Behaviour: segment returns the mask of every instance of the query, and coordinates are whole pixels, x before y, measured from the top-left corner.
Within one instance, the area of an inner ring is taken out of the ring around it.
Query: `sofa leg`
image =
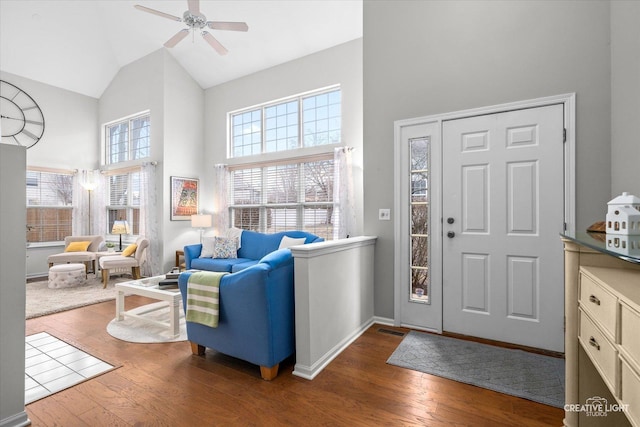
[[[192,354],[200,356],[203,356],[205,353],[205,347],[194,342],[190,341],[191,348],[192,350]]]
[[[140,273],[140,267],[132,267],[132,278],[136,280],[141,278]]]
[[[277,376],[278,372],[279,364],[277,364],[271,367],[261,366],[260,367],[261,375],[263,379],[268,381],[272,380]]]
[[[102,274],[103,288],[104,290],[107,286],[109,278],[109,270],[107,269],[102,269]]]

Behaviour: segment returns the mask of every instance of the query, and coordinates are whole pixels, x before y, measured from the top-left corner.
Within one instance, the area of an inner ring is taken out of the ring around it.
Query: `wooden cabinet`
[[[576,239],[565,238],[565,357],[566,361],[565,426],[631,426],[640,427],[640,259],[616,256],[609,251],[600,249],[597,244],[584,245]],[[593,403],[606,405],[603,412],[594,411]]]

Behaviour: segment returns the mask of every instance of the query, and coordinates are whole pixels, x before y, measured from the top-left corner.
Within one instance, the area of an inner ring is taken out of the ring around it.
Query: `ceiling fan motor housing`
[[[196,14],[186,10],[183,15],[183,22],[189,27],[193,29],[196,28],[202,29],[207,25],[207,21],[205,15],[198,13]]]

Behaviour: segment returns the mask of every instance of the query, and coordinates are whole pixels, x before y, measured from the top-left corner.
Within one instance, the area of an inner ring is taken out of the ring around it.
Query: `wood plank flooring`
[[[120,368],[28,405],[26,411],[34,426],[249,426],[550,426],[561,426],[564,412],[560,409],[426,374],[385,364],[403,337],[379,332],[380,328],[407,332],[406,329],[374,325],[333,361],[312,382],[292,375],[294,360],[288,360],[281,364],[279,376],[270,383],[261,379],[258,367],[220,354],[208,349],[204,357],[193,356],[188,342],[153,344],[137,344],[120,341],[107,334],[106,325],[114,316],[116,302],[110,301],[65,312],[27,320],[27,335],[45,331],[113,364]],[[127,298],[127,309],[153,301],[143,297],[132,296]]]

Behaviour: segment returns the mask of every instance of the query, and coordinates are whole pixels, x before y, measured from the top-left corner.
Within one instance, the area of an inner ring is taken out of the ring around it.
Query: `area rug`
[[[519,350],[508,349],[485,344],[420,332],[410,331],[387,361],[390,364],[434,375],[561,408],[564,404],[564,359],[541,355]]]
[[[110,371],[118,367],[88,353],[60,339],[45,332],[35,334],[25,337],[25,405],[48,396]]]
[[[125,318],[120,321],[113,319],[107,326],[107,331],[111,336],[124,341],[138,343],[154,343],[187,341],[186,324],[182,304],[180,306],[180,334],[174,338],[168,328],[150,323],[134,318]],[[169,310],[168,303],[164,302],[158,302],[142,306],[129,310],[134,314],[138,314],[145,311],[159,307],[163,308],[144,315],[144,316],[157,321],[167,322],[169,318]]]
[[[88,305],[115,299],[116,293],[113,285],[118,280],[111,280],[108,287],[104,290],[100,278],[90,274],[84,286],[56,289],[52,289],[48,288],[48,280],[26,283],[26,319],[29,319],[72,309]],[[132,280],[129,278],[125,279],[121,280]]]

